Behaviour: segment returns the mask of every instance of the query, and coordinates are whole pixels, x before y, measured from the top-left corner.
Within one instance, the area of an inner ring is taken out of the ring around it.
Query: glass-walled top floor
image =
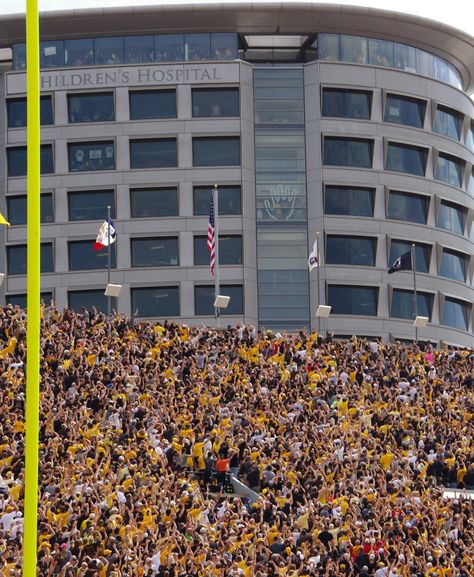
[[[444,59],[417,48],[405,44],[367,37],[336,34],[321,34],[285,36],[286,46],[280,46],[275,35],[244,35],[233,32],[215,33],[143,35],[46,41],[40,42],[40,65],[42,69],[53,68],[127,64],[137,64],[200,61],[226,61],[238,58],[257,63],[270,62],[305,62],[316,59],[374,65],[407,71],[434,78],[462,90],[462,78],[458,71]],[[13,70],[23,70],[26,66],[26,44],[13,44]],[[294,38],[293,42],[288,42],[288,38]]]

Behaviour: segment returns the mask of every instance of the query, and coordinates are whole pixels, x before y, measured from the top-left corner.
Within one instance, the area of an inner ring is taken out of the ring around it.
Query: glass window
[[[453,156],[443,153],[439,153],[435,170],[435,179],[445,182],[453,186],[460,188],[462,187],[464,168],[464,161]]]
[[[384,120],[386,122],[395,123],[419,128],[423,128],[426,108],[426,102],[421,100],[404,96],[392,94],[387,94],[385,103]]]
[[[417,272],[428,273],[431,256],[431,252],[432,248],[431,245],[416,243],[415,250],[415,263]],[[389,266],[400,256],[411,249],[412,241],[392,240],[390,244]]]
[[[410,319],[415,319],[414,300],[414,291],[402,289],[393,289],[390,317]],[[431,320],[434,298],[433,294],[421,292],[417,291],[417,315],[427,317]]]
[[[357,63],[367,63],[367,38],[355,36],[340,35],[340,39],[341,61]]]
[[[218,186],[218,207],[219,215],[237,215],[241,214],[241,186]],[[213,186],[195,186],[193,189],[193,197],[194,215],[198,216],[203,215],[208,215],[212,196]]]
[[[466,215],[467,211],[464,207],[445,201],[441,201],[439,210],[437,226],[440,228],[451,231],[458,234],[463,234],[466,220]]]
[[[14,306],[18,306],[23,309],[27,309],[27,294],[11,294],[5,296],[6,303]],[[49,305],[53,299],[53,293],[50,291],[40,292],[40,300],[47,305]]]
[[[108,297],[105,296],[103,287],[102,289],[94,290],[68,291],[68,307],[72,310],[79,313],[85,310],[91,311],[95,308],[98,312],[107,313],[107,301]],[[117,309],[117,299],[112,297],[111,301],[112,305],[112,309]]]
[[[108,249],[106,248],[99,251],[94,249],[94,240],[68,241],[69,265],[69,271],[84,270],[102,270],[108,268]],[[116,242],[110,246],[111,262],[111,268],[116,268]]]
[[[67,95],[68,105],[68,121],[71,123],[96,122],[113,121],[115,117],[114,106],[114,96],[112,92],[104,93],[72,94]]]
[[[444,106],[438,105],[435,115],[435,119],[433,127],[433,131],[456,140],[460,140],[463,117],[462,114]]]
[[[420,49],[416,49],[417,69],[417,73],[427,76],[434,77],[434,56]]]
[[[115,167],[114,142],[88,142],[68,143],[69,169],[71,172],[104,170],[113,170]]]
[[[449,83],[449,68],[447,62],[435,56],[434,58],[435,78],[443,82]]]
[[[124,62],[128,64],[132,64],[149,63],[154,61],[154,38],[151,34],[147,36],[132,36],[124,37]]]
[[[155,62],[167,62],[184,61],[184,34],[170,34],[168,35],[157,35],[154,37],[155,41]]]
[[[65,63],[67,67],[76,67],[89,66],[94,64],[94,43],[93,39],[77,39],[73,40],[65,40]]]
[[[175,266],[179,266],[179,246],[178,237],[156,237],[152,238],[131,238],[132,267],[152,267]]]
[[[130,120],[136,120],[162,118],[176,118],[177,114],[176,101],[176,92],[173,88],[172,90],[154,90],[132,91],[129,93],[130,107]]]
[[[470,174],[469,177],[469,181],[468,185],[467,190],[469,193],[474,194],[474,169],[472,169]]]
[[[375,190],[370,188],[362,188],[347,186],[326,185],[324,189],[324,198],[325,214],[360,216],[372,217],[374,213],[374,206]]]
[[[210,34],[205,33],[203,34],[185,34],[185,59],[188,61],[203,61],[210,60]]]
[[[27,172],[27,149],[25,146],[7,148],[8,177],[21,176],[26,176]],[[40,156],[41,174],[49,174],[54,172],[53,155],[53,151],[51,143],[46,145],[41,145]]]
[[[240,137],[200,137],[198,138],[193,138],[193,166],[213,166],[240,165]]]
[[[229,235],[219,234],[219,265],[241,265],[243,260],[242,257],[242,235]],[[205,265],[209,266],[210,259],[210,255],[207,243],[207,236],[194,236],[194,263],[196,266],[201,265]]]
[[[387,212],[387,218],[392,219],[413,222],[426,225],[430,199],[428,196],[409,193],[401,191],[391,190],[389,194],[389,198]]]
[[[162,287],[148,287],[131,289],[132,310],[137,312],[138,317],[156,317],[167,318],[175,316],[179,316],[180,312],[179,293],[179,287],[173,286],[166,286]]]
[[[472,124],[471,124],[467,131],[465,144],[468,149],[472,152],[474,152],[474,128]]]
[[[27,273],[27,247],[26,243],[21,245],[11,245],[6,247],[7,251],[8,274],[13,275],[23,275]],[[54,272],[53,250],[52,243],[41,243],[40,253],[41,267],[41,273],[47,273]]]
[[[157,217],[178,216],[178,191],[177,187],[165,187],[163,188],[143,188],[131,189],[130,193],[131,197],[131,218]]]
[[[13,55],[12,66],[13,70],[22,70],[26,69],[26,43],[21,43],[19,44],[14,44],[12,48],[12,57]]]
[[[324,165],[347,166],[367,168],[372,168],[373,146],[373,141],[366,139],[352,139],[336,137],[324,137]]]
[[[6,198],[7,202],[8,220],[11,225],[27,225],[27,195],[19,195],[17,196],[10,196]],[[49,194],[41,194],[40,201],[40,213],[41,223],[49,223],[54,222],[54,215],[52,194],[48,193]]]
[[[237,33],[211,33],[211,58],[216,61],[233,60],[238,57],[237,50]]]
[[[16,98],[8,99],[7,104],[8,128],[26,127],[27,123],[27,105],[26,98],[22,97],[23,98]],[[40,96],[40,119],[41,125],[50,125],[54,123],[53,118],[52,98],[50,95]]]
[[[274,99],[261,99],[255,100],[255,122],[262,124],[304,124],[304,99],[286,99],[276,98]],[[275,91],[275,96],[279,96],[278,91]]]
[[[427,149],[405,144],[395,143],[388,143],[385,169],[394,171],[407,173],[419,176],[424,176],[425,172],[428,152]]]
[[[394,49],[393,42],[377,39],[368,38],[368,60],[369,64],[387,67],[394,67]]]
[[[130,140],[130,167],[134,169],[172,167],[177,166],[177,140],[174,138],[167,138],[163,139],[154,139]]]
[[[416,48],[397,43],[394,43],[394,67],[405,71],[412,72],[416,72]]]
[[[239,88],[201,88],[192,90],[192,109],[193,117],[239,117]]]
[[[468,330],[469,326],[469,320],[471,309],[471,305],[464,301],[448,297],[446,297],[444,303],[442,319],[441,323],[444,325],[450,326],[454,328],[458,328],[462,330]]]
[[[322,116],[329,117],[340,117],[364,119],[370,119],[372,98],[372,92],[366,91],[351,90],[331,88],[323,88]]]
[[[213,306],[215,295],[213,285],[208,285],[204,286],[194,286],[195,296],[195,316],[214,316],[214,306]],[[242,285],[220,285],[220,294],[231,297],[227,309],[220,309],[220,316],[239,315],[243,315],[243,289]]]
[[[318,34],[317,45],[318,58],[321,60],[337,61],[340,60],[340,55],[339,51],[340,45],[340,39],[339,35],[335,34]]]
[[[53,68],[64,67],[65,62],[64,47],[64,42],[60,40],[58,41],[52,41],[40,42],[40,69]]]
[[[467,255],[450,249],[444,248],[442,253],[439,271],[439,275],[450,279],[462,282],[466,282],[468,263],[468,257]]]
[[[378,292],[378,287],[353,286],[335,285],[328,285],[328,304],[332,307],[331,314],[357,315],[372,316],[377,316]]]
[[[87,190],[83,191],[68,191],[69,216],[69,220],[73,221],[94,220],[101,220],[107,218],[108,210],[107,206],[111,206],[111,218],[116,218],[115,209],[115,194],[114,190]]]
[[[106,38],[95,38],[95,65],[108,65],[121,64],[123,61],[123,37],[110,37]]]
[[[348,265],[375,266],[375,257],[377,240],[373,238],[355,236],[335,235],[327,235],[326,242],[326,264]]]

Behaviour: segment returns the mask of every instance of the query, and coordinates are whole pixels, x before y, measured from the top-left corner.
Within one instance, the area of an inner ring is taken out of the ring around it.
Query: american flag
[[[212,197],[209,211],[208,234],[207,241],[207,245],[210,252],[210,270],[213,277],[215,273],[215,259],[216,255],[215,238],[215,231],[214,208],[214,200]]]

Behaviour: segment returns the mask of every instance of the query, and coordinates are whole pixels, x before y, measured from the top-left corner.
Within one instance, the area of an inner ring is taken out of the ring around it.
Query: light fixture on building
[[[327,318],[330,316],[331,308],[333,307],[326,305],[319,305],[317,308],[315,315],[317,317]]]
[[[115,297],[119,297],[122,287],[122,285],[118,284],[112,284],[108,283],[105,292],[105,296]]]
[[[429,318],[424,316],[416,316],[413,326],[416,328],[425,328],[429,320]]]
[[[214,301],[214,306],[215,308],[219,308],[226,309],[227,308],[230,301],[230,296],[218,295],[217,296]]]

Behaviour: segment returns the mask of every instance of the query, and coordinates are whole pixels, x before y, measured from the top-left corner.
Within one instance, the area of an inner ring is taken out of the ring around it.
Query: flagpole
[[[318,261],[317,272],[317,286],[318,302],[318,306],[321,305],[321,301],[320,280],[320,271],[321,263],[320,258],[319,231],[316,232],[317,242],[317,257]],[[321,336],[321,318],[322,317],[318,316],[318,336]]]
[[[413,243],[411,248],[412,254],[413,275],[414,285],[414,312],[415,320],[416,322],[416,317],[418,316],[417,311],[417,297],[416,274],[416,260],[415,247],[415,243]],[[418,328],[415,324],[415,341],[417,345],[418,343]]]
[[[111,228],[110,224],[111,214],[111,207],[109,204],[107,207],[107,220],[108,242],[108,279],[107,283],[109,286],[111,279]],[[108,319],[110,319],[111,311],[111,296],[107,296],[107,313]]]
[[[215,183],[213,190],[212,195],[214,207],[214,220],[215,242],[215,300],[218,297],[220,288],[219,267],[219,239],[218,216],[218,187]],[[220,314],[219,307],[215,306],[215,317],[217,321],[217,327],[220,328]]]
[[[38,480],[38,472],[40,385],[39,371],[40,331],[40,241],[41,228],[40,217],[40,97],[39,42],[39,23],[38,0],[27,0],[26,11],[27,79],[27,310],[27,349],[25,423],[26,427],[25,442],[24,518],[23,560],[22,571],[23,577],[36,577],[37,571]]]

